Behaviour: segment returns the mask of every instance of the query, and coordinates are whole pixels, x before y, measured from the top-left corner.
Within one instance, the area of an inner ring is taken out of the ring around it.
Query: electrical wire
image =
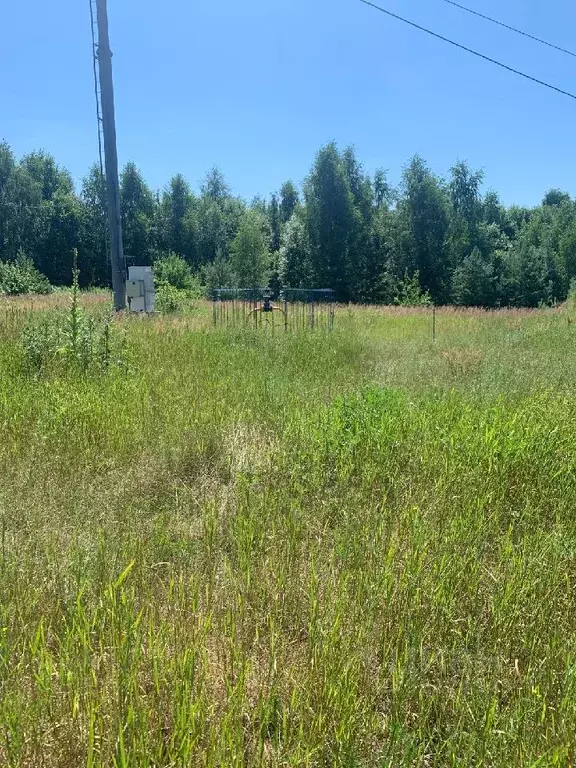
[[[403,22],[442,41],[447,43],[500,67],[521,77],[575,100],[576,100],[576,94],[569,92],[514,68],[488,56],[472,49],[403,17],[388,10],[368,0],[358,0],[362,3],[391,17]]]
[[[518,34],[570,56],[576,58],[576,53],[550,42],[535,36],[531,34],[486,15],[452,0],[444,0],[442,1],[490,22]]]

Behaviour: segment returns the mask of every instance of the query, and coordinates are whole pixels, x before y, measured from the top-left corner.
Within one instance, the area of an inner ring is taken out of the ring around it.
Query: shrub
[[[430,295],[427,291],[423,292],[420,283],[418,270],[410,278],[407,273],[403,280],[399,283],[397,296],[395,298],[394,303],[403,306],[430,306],[432,302]]]
[[[178,254],[171,252],[157,259],[153,266],[156,291],[156,308],[158,312],[166,314],[176,312],[183,309],[188,299],[201,298],[203,290],[197,277],[193,272],[189,264]]]
[[[164,285],[168,285],[185,292],[189,298],[199,298],[202,294],[202,289],[198,279],[187,262],[180,256],[172,252],[158,258],[153,265],[155,283],[159,287]]]
[[[189,296],[187,291],[179,289],[168,283],[160,283],[156,289],[156,294],[155,307],[157,311],[163,314],[169,314],[182,310]]]
[[[14,262],[0,262],[0,293],[12,295],[31,293],[36,293],[47,294],[52,291],[52,287],[46,277],[37,270],[32,260],[25,254],[23,250],[20,250]]]

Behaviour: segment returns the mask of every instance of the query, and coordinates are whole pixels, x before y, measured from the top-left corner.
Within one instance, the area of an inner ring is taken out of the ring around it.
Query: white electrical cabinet
[[[154,312],[155,297],[154,280],[152,267],[148,266],[129,266],[129,278],[126,284],[126,294],[129,307],[131,311],[140,312]]]

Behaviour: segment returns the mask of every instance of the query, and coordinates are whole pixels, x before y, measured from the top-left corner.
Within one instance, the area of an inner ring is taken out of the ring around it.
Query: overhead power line
[[[486,15],[452,0],[443,0],[443,1],[464,11],[474,15],[506,29],[568,55],[576,58],[576,53],[550,42],[535,36],[531,34]]]
[[[514,68],[488,56],[470,48],[394,13],[368,0],[358,0],[362,3],[391,17],[403,22],[442,41],[450,44],[473,55],[491,63],[530,81],[559,93],[576,101],[576,94],[569,92]]]

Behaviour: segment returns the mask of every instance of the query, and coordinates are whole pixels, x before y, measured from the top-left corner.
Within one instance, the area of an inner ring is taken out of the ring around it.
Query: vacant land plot
[[[175,318],[127,318],[109,323],[81,361],[56,348],[43,357],[51,325],[70,310],[24,299],[0,307],[0,766],[107,766],[569,766],[576,753],[576,326],[571,309],[495,313],[439,311],[434,344],[429,310],[338,309],[334,332],[275,333],[211,328],[208,306]],[[67,327],[75,346],[86,331],[86,319]],[[86,311],[98,316],[103,303],[92,297]]]

